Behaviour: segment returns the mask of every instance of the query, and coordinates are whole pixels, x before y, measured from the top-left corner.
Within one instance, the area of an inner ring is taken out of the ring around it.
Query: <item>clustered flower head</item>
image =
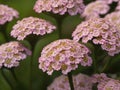
[[[73,81],[75,89],[76,90],[92,90],[93,85],[92,78],[84,74],[79,74],[75,76],[73,76]]]
[[[92,77],[92,82],[94,83],[98,83],[106,81],[108,81],[110,78],[109,79],[105,73],[101,73],[99,74],[94,74]]]
[[[11,36],[14,36],[12,37],[19,39],[17,40],[22,40],[27,36],[31,34],[41,35],[45,35],[46,33],[50,33],[55,29],[57,28],[49,22],[45,20],[34,17],[29,17],[22,19],[23,20],[16,22],[18,23],[13,26],[13,30],[11,32]]]
[[[51,43],[44,48],[41,53],[41,57],[39,59],[39,68],[43,70],[44,72],[46,71],[50,76],[54,70],[61,70],[63,74],[66,74],[72,70],[75,70],[78,66],[78,64],[81,64],[83,66],[90,66],[92,64],[92,60],[89,56],[88,54],[90,53],[89,49],[87,47],[72,40],[66,39],[60,39],[62,40],[58,40]]]
[[[14,9],[10,7],[9,7],[6,5],[0,4],[0,25],[2,25],[6,23],[7,22],[12,21],[14,17],[17,18],[18,18],[18,12]]]
[[[87,18],[88,20],[89,18],[94,16],[95,17],[99,17],[99,15],[101,15],[106,14],[109,10],[110,8],[108,4],[104,1],[97,1],[93,2],[89,4],[86,6],[84,11],[82,15],[82,16]]]
[[[91,78],[88,76],[83,74],[79,74],[75,76],[73,76],[73,80],[74,88],[76,90],[92,90],[93,83],[92,82]],[[70,90],[70,88],[69,81],[67,76],[62,75],[56,78],[55,79],[51,85],[46,89],[48,90]]]
[[[92,18],[88,20],[83,22],[77,26],[76,30],[74,31],[72,35],[74,40],[77,41],[81,40],[82,38],[82,42],[86,43],[91,40],[92,40],[94,44],[100,44],[103,50],[109,51],[108,52],[108,54],[112,56],[114,56],[114,54],[118,54],[120,51],[120,34],[115,26],[110,22],[108,22],[110,21],[103,18]]]
[[[114,12],[111,13],[106,15],[105,18],[111,22],[111,23],[115,25],[118,31],[120,32],[120,11],[116,12],[118,11]]]
[[[67,76],[62,75],[56,78],[55,79],[51,85],[47,87],[47,90],[70,90],[70,88],[69,81]]]
[[[31,51],[18,42],[16,41],[13,41],[0,45],[0,67],[4,66],[5,67],[11,68],[12,67],[17,67],[19,65],[19,61],[24,59],[28,56],[26,55],[31,55]]]
[[[104,1],[109,4],[112,4],[114,2],[118,2],[120,0],[97,0],[100,1]]]
[[[44,11],[50,12],[51,11],[56,14],[58,13],[58,14],[62,15],[66,13],[67,12],[71,15],[81,14],[84,10],[85,6],[83,3],[83,0],[37,0],[35,4],[34,9],[37,13],[40,13]]]
[[[99,90],[120,90],[120,81],[118,80],[113,79],[108,77],[104,74],[97,74],[93,75],[93,80],[97,79],[95,80],[97,81],[93,83],[98,83],[97,87],[98,89]]]
[[[116,11],[120,11],[120,1],[119,1],[116,8]]]

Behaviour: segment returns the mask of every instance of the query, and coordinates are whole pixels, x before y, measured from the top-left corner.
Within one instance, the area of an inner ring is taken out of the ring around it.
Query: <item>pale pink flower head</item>
[[[84,74],[79,74],[75,76],[73,76],[73,81],[75,89],[76,90],[92,90],[93,85],[92,78]]]
[[[76,90],[92,90],[93,83],[91,82],[91,78],[88,76],[83,74],[79,74],[75,76],[73,76],[73,80],[74,88]],[[69,81],[67,76],[62,75],[56,78],[55,79],[51,85],[49,86],[48,86],[47,90],[70,90],[70,88]]]
[[[14,9],[10,7],[9,7],[6,5],[0,4],[0,25],[2,25],[6,23],[7,22],[8,22],[12,21],[14,17],[17,18],[18,18],[18,12]]]
[[[74,70],[79,67],[78,66],[80,63],[83,66],[91,66],[92,62],[92,60],[90,56],[88,54],[90,53],[89,49],[85,46],[72,40],[66,39],[60,39],[62,40],[58,40],[53,42],[48,45],[42,50],[41,57],[39,59],[39,68],[43,70],[43,71],[49,73],[47,74],[51,75],[55,69],[55,71],[61,70],[63,74],[66,74],[72,70]]]
[[[97,83],[106,81],[110,80],[110,77],[109,79],[105,73],[100,73],[102,74],[94,74],[92,77],[92,81],[93,83]]]
[[[53,32],[54,28],[55,29],[57,28],[49,22],[45,20],[34,17],[29,17],[22,19],[23,20],[16,22],[18,23],[13,26],[13,30],[11,32],[11,36],[13,36],[13,37],[18,39],[16,40],[22,40],[27,36],[31,34],[42,35],[46,35],[44,34]]]
[[[70,90],[70,85],[69,84],[68,77],[63,75],[60,76],[56,78],[55,79],[50,86],[47,87],[47,90]]]
[[[120,11],[120,1],[119,1],[116,8],[116,11]]]
[[[104,1],[108,4],[112,4],[114,2],[118,2],[120,0],[96,0],[99,1]]]
[[[103,88],[103,90],[120,90],[120,81],[118,80],[111,79],[110,81],[109,79],[108,83],[107,81],[104,87],[100,87]],[[100,90],[100,89],[99,88],[99,90]]]
[[[57,14],[63,15],[67,12],[71,15],[81,14],[84,10],[85,6],[83,3],[83,0],[37,0],[35,4],[34,9],[37,13],[40,13],[44,11],[48,12],[52,12],[56,14],[59,13]]]
[[[95,80],[97,81],[92,83],[98,83],[97,87],[98,89],[99,90],[120,90],[120,81],[118,80],[113,79],[108,77],[104,74],[97,74],[93,75],[93,80],[97,79]]]
[[[91,42],[92,40],[94,44],[100,44],[103,50],[105,50],[109,52],[107,53],[111,56],[114,56],[114,54],[118,54],[120,51],[120,34],[115,26],[110,22],[109,21],[109,20],[102,18],[92,18],[88,20],[83,22],[77,26],[77,27],[73,33],[72,35],[74,40],[77,41],[82,40],[82,42],[86,43],[91,40]]]
[[[31,55],[31,51],[18,42],[16,41],[13,41],[0,45],[0,59],[1,57],[0,62],[0,67],[4,66],[5,67],[9,68],[16,67],[19,65],[20,60],[27,59],[25,58],[29,55]]]
[[[115,25],[118,31],[120,32],[120,11],[115,11],[117,12],[113,12],[111,13],[106,15],[105,18],[111,22],[111,23]]]
[[[86,6],[84,11],[82,15],[84,18],[85,16],[87,20],[88,19],[92,17],[101,17],[98,15],[103,15],[107,13],[108,12],[110,8],[108,4],[104,1],[97,1],[90,3]]]

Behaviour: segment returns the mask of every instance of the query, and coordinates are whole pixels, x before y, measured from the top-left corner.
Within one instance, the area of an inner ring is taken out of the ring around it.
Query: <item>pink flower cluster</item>
[[[15,67],[19,65],[19,61],[24,59],[28,56],[26,55],[31,55],[31,51],[18,42],[16,41],[11,41],[11,42],[0,45],[0,67],[4,66],[5,67],[12,68],[10,67]]]
[[[84,11],[82,15],[82,16],[87,18],[88,19],[94,16],[95,17],[99,17],[99,15],[101,15],[106,14],[109,10],[110,8],[108,4],[104,1],[96,1],[94,2],[93,2],[89,4],[86,6]]]
[[[4,5],[0,4],[0,25],[2,25],[6,23],[7,22],[12,21],[14,17],[17,18],[18,18],[18,13],[15,9],[11,8],[6,5]]]
[[[114,12],[111,13],[106,15],[105,18],[111,22],[111,23],[115,25],[118,31],[120,32],[120,11],[116,12],[118,11]]]
[[[56,78],[55,79],[51,85],[47,87],[47,90],[70,90],[70,85],[69,84],[68,77],[63,75],[60,76]]]
[[[109,79],[105,73],[100,73],[102,74],[94,74],[92,77],[92,82],[94,83],[98,83],[106,81],[108,81],[110,78]]]
[[[45,35],[46,33],[50,33],[55,29],[57,28],[49,22],[45,20],[34,17],[29,17],[22,19],[23,20],[16,22],[18,23],[13,26],[13,30],[11,32],[11,36],[14,36],[12,37],[19,39],[17,40],[22,40],[27,36],[31,34],[41,35]]]
[[[116,8],[116,11],[120,11],[120,1],[119,1]]]
[[[46,70],[49,75],[51,75],[52,74],[54,70],[61,70],[63,74],[66,74],[72,70],[75,70],[78,66],[80,64],[83,66],[89,66],[93,63],[92,62],[91,56],[90,58],[88,54],[90,53],[89,49],[85,46],[78,43],[72,40],[66,39],[60,39],[62,40],[58,40],[53,42],[48,45],[42,50],[41,57],[39,59],[39,68],[43,70],[45,72]]]
[[[93,75],[93,80],[97,82],[93,82],[95,83],[99,83],[98,84],[97,86],[98,90],[120,90],[120,81],[118,80],[114,80],[116,79],[109,78],[104,74],[97,74]]]
[[[92,82],[91,78],[88,76],[83,74],[79,74],[75,76],[73,76],[73,82],[75,90],[92,90],[93,83]],[[70,85],[69,84],[68,77],[63,75],[62,75],[58,77],[53,81],[53,83],[46,89],[49,90],[70,90]]]
[[[112,56],[114,56],[114,54],[118,54],[120,51],[120,34],[116,28],[112,23],[107,20],[102,18],[92,18],[88,20],[83,22],[77,26],[76,30],[74,31],[72,35],[74,40],[77,41],[81,40],[82,38],[82,42],[86,43],[90,40],[92,40],[94,44],[100,44],[103,50],[109,51],[108,52],[108,54]]]
[[[44,11],[50,12],[51,11],[56,14],[57,13],[61,15],[65,14],[67,12],[71,15],[76,15],[77,13],[81,14],[84,10],[85,6],[83,3],[83,0],[37,0],[35,6],[34,5],[34,10],[38,13],[40,13]]]
[[[109,4],[112,4],[112,2],[118,2],[120,0],[97,0],[100,1],[104,1]]]
[[[73,76],[73,81],[75,89],[76,90],[92,90],[93,85],[92,78],[84,74],[79,74],[75,76]]]

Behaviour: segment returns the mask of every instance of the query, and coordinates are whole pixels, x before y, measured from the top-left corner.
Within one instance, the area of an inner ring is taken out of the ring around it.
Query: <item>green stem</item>
[[[102,69],[101,72],[102,72],[106,71],[108,67],[110,62],[110,58],[112,58],[110,56],[106,56],[104,60],[106,60],[105,64]]]
[[[97,73],[97,65],[95,55],[94,51],[92,54],[93,63],[94,67],[94,73]]]
[[[62,19],[57,19],[57,23],[59,24],[57,24],[59,32],[59,39],[63,38],[62,37]]]
[[[8,34],[7,36],[6,30],[8,23],[6,23],[6,24],[1,26],[1,28],[0,28],[2,33],[3,33],[4,36],[6,41],[9,41]]]
[[[61,15],[57,14],[56,14],[45,12],[45,14],[50,16],[54,18],[55,18],[55,19],[57,22],[57,24],[59,32],[59,39],[62,39],[62,23],[64,19],[64,18],[68,16],[68,14]]]
[[[67,77],[68,75],[68,77],[71,90],[74,90],[73,80],[71,71],[70,73],[68,73]]]
[[[32,63],[34,59],[33,60],[33,55],[31,56],[30,69],[30,83],[29,90],[33,90],[32,83],[32,70],[33,66],[32,68]]]

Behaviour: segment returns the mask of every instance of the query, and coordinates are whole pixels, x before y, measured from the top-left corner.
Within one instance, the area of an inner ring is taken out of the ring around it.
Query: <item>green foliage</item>
[[[40,56],[42,49],[47,45],[53,41],[59,39],[59,35],[60,35],[59,31],[59,26],[61,26],[61,37],[63,38],[67,38],[71,39],[72,38],[71,35],[73,31],[79,23],[80,23],[84,20],[78,15],[74,16],[69,16],[65,15],[63,20],[61,20],[61,25],[58,22],[61,18],[56,19],[51,13],[45,13],[37,14],[33,9],[34,3],[35,5],[36,0],[0,0],[0,4],[2,3],[14,8],[15,9],[20,13],[19,18],[7,23],[6,26],[0,26],[0,44],[15,40],[17,39],[13,39],[10,35],[10,33],[14,24],[18,21],[16,20],[20,20],[25,17],[32,16],[42,18],[50,22],[58,27],[57,30],[50,34],[48,34],[44,36],[35,36],[38,38],[35,38],[35,42],[33,42],[34,40],[34,35],[33,38],[30,42],[28,38],[27,40],[21,41],[20,42],[32,50],[32,56],[30,56],[26,59],[20,62],[20,66],[15,68],[10,69],[4,68],[0,70],[0,90],[46,90],[47,86],[54,80],[54,78],[62,74],[59,72],[54,72],[52,76],[49,76],[44,72],[38,68],[39,66],[38,60]],[[118,78],[120,77],[120,64],[119,66],[120,60],[120,55],[117,55],[112,58],[109,66],[105,71],[105,72],[112,73],[117,73],[119,77]],[[74,74],[78,74],[80,72],[90,75],[94,72],[93,67],[94,69],[94,66],[90,67],[85,67],[79,66],[79,68],[75,71],[71,72]],[[96,47],[94,51],[97,53],[94,53],[98,56],[96,59],[99,65],[101,65],[100,69],[104,67],[100,64],[104,64],[107,62],[103,62],[104,60],[100,59],[106,55],[99,56],[102,54],[107,54],[103,51],[101,51],[101,49],[97,47]],[[85,4],[88,4],[89,2],[96,1],[94,0],[84,0]],[[93,47],[87,44],[86,46],[90,47],[90,49],[94,49]],[[95,68],[98,69],[100,68]]]
[[[12,90],[10,86],[3,76],[1,70],[0,71],[0,90]]]

